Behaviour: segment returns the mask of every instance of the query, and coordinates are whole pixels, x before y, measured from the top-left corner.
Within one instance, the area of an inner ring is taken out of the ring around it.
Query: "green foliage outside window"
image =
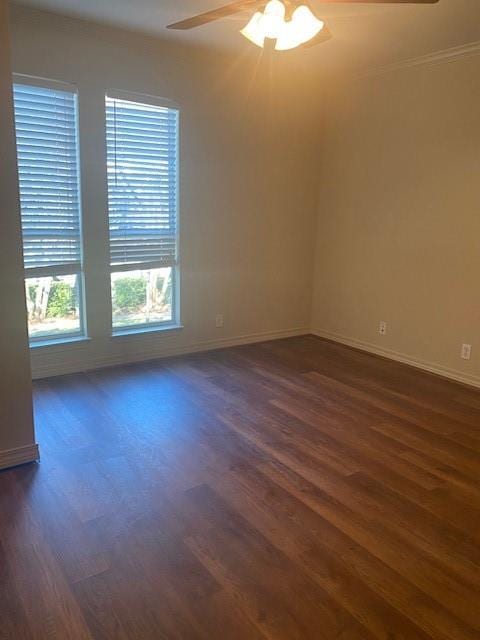
[[[114,310],[129,311],[133,311],[145,304],[146,296],[147,283],[144,278],[126,277],[117,280],[114,284],[113,289],[113,306]]]
[[[48,318],[65,317],[75,312],[75,308],[76,304],[74,288],[65,282],[58,281],[52,283],[49,294],[46,315]]]

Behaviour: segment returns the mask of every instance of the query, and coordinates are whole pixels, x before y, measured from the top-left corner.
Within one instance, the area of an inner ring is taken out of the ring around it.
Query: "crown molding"
[[[400,70],[423,66],[429,67],[457,61],[461,59],[480,55],[480,41],[475,41],[463,45],[441,50],[428,54],[385,65],[371,68],[358,75],[362,78],[373,76],[380,76]]]

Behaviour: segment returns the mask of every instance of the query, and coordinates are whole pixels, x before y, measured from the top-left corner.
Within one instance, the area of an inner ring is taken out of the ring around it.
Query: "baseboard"
[[[380,356],[408,365],[463,384],[477,388],[480,388],[480,377],[455,370],[450,369],[438,364],[427,362],[409,355],[392,350],[379,347],[371,343],[365,342],[352,338],[318,329],[312,329],[311,332],[314,335]]]
[[[205,351],[256,343],[309,334],[311,329],[306,327],[258,333],[198,342],[179,346],[161,346],[161,341],[154,339],[147,341],[147,348],[142,340],[142,349],[127,356],[121,353],[86,359],[80,363],[68,358],[69,348],[65,345],[61,358],[57,355],[53,362],[38,362],[38,355],[32,363],[32,373],[33,379],[40,379],[122,365]],[[78,355],[80,346],[73,347]]]
[[[94,358],[89,358],[82,362],[70,360],[68,356],[69,349],[65,346],[61,359],[57,356],[53,362],[33,363],[33,379],[39,379],[127,364],[230,347],[310,334],[333,341],[408,365],[475,388],[480,388],[480,377],[455,370],[450,369],[438,364],[429,362],[389,349],[381,348],[376,345],[338,334],[321,330],[303,327],[284,330],[265,332],[218,339],[168,347],[160,346],[157,340],[153,343],[149,341],[148,345],[134,354],[112,354]],[[24,462],[37,459],[34,455]],[[2,468],[2,455],[0,451],[0,468]],[[22,460],[17,464],[23,464]]]
[[[39,450],[37,444],[34,444],[7,450],[0,451],[0,469],[4,469],[39,460]]]

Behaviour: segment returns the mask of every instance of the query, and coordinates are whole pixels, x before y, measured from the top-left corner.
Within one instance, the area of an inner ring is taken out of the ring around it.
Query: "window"
[[[77,98],[75,90],[56,83],[39,85],[19,83],[14,85],[14,99],[20,193],[20,198],[29,335],[32,342],[78,336],[84,333],[79,178],[77,128]]]
[[[178,321],[177,291],[178,287],[177,204],[178,109],[160,105],[153,99],[124,99],[120,96],[108,95],[106,99],[107,153],[112,308],[112,324],[114,332],[174,324]]]

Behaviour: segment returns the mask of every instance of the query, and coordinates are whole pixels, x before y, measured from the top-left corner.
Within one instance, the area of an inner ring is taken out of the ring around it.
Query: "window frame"
[[[77,277],[79,309],[79,330],[48,335],[43,333],[32,337],[29,330],[29,344],[30,348],[37,346],[64,343],[88,338],[85,285],[84,245],[82,187],[79,117],[79,92],[77,86],[66,82],[18,73],[13,73],[12,78],[13,85],[21,85],[61,91],[71,93],[74,97],[76,169],[79,224],[80,261],[76,264],[47,267],[24,268],[24,284],[30,278],[51,277],[73,275]],[[20,217],[21,215],[21,193],[19,187]],[[16,125],[16,115],[14,109],[14,117]],[[17,153],[17,164],[18,172],[18,151]],[[23,230],[22,232],[22,247],[23,245]]]
[[[167,98],[112,88],[105,90],[105,149],[107,150],[107,113],[106,104],[107,99],[118,100],[170,109],[177,111],[177,127],[175,145],[176,149],[175,194],[176,227],[175,231],[176,257],[174,264],[170,265],[172,272],[172,309],[171,320],[166,321],[143,323],[114,327],[113,320],[113,307],[111,277],[113,273],[137,271],[145,271],[160,268],[158,263],[147,262],[143,263],[112,265],[109,257],[108,270],[110,278],[110,298],[111,336],[116,337],[182,328],[180,295],[181,275],[180,217],[180,147],[181,125],[181,109],[179,103]],[[107,177],[107,221],[109,226],[109,205],[108,182]],[[110,250],[110,234],[109,236],[109,252]],[[105,157],[107,162],[107,151]]]

